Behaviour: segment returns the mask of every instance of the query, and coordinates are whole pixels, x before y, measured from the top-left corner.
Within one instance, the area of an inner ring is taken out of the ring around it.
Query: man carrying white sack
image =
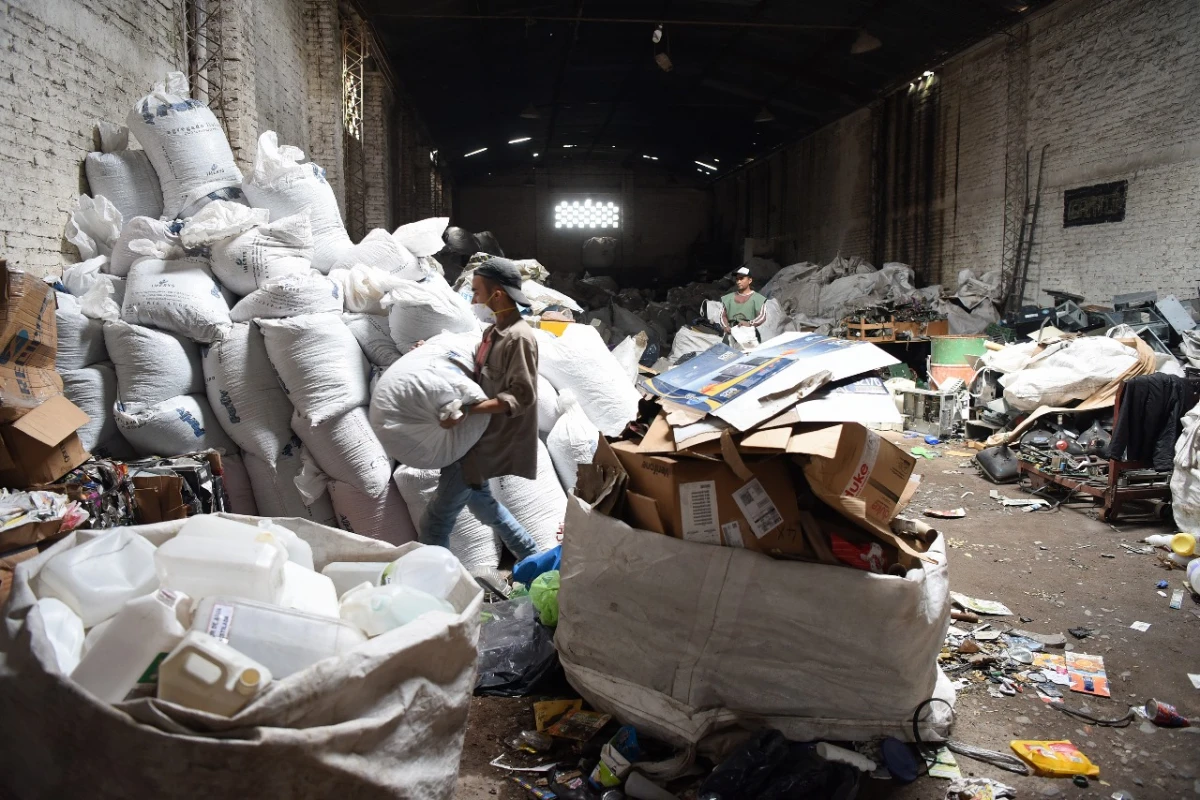
[[[538,347],[532,329],[521,317],[516,304],[530,305],[521,288],[521,276],[513,261],[495,256],[477,267],[472,278],[473,310],[483,321],[491,323],[485,331],[474,360],[474,378],[488,399],[463,409],[465,414],[491,414],[488,428],[475,446],[459,461],[442,469],[435,497],[426,508],[420,523],[420,542],[447,547],[458,514],[466,505],[480,522],[493,528],[518,561],[538,552],[535,541],[509,511],[494,498],[487,481],[491,478],[512,475],[528,479],[536,478],[538,433],[537,392]],[[463,417],[442,421],[443,428],[455,427]]]

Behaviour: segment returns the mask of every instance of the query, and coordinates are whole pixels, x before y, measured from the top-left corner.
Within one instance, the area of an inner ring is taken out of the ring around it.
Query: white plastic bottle
[[[184,636],[190,623],[191,602],[187,595],[166,589],[161,589],[155,593],[129,601],[116,615],[71,674],[72,679],[101,700],[111,703],[122,701],[137,684],[152,684],[156,682],[158,665]]]
[[[309,569],[313,569],[312,548],[293,532],[269,520],[260,520],[257,526],[208,514],[192,516],[180,529],[177,536],[201,536],[229,540],[256,541],[273,541],[284,553],[287,559]]]
[[[268,519],[259,520],[258,527],[260,531],[269,532],[280,540],[288,551],[289,560],[309,570],[315,570],[311,546],[294,532]]]
[[[118,529],[60,553],[49,560],[37,574],[34,589],[39,598],[52,597],[59,599],[79,615],[86,629],[116,614],[128,599],[155,592],[159,585],[154,563],[155,547],[147,539],[127,529]]]
[[[328,577],[289,561],[284,564],[283,592],[279,605],[313,614],[335,618],[339,618],[338,596],[333,581]]]
[[[265,666],[277,681],[324,659],[340,655],[364,643],[367,639],[358,628],[341,620],[312,614],[236,597],[218,596],[205,598],[198,603],[192,625],[193,630],[205,632]]]
[[[114,618],[110,617],[109,619],[97,624],[87,631],[81,651],[81,660],[103,636],[104,633],[111,624]]]
[[[157,693],[159,699],[194,709],[226,717],[232,717],[267,688],[273,678],[266,667],[219,640],[202,632],[190,631],[160,665]]]
[[[443,600],[447,599],[461,577],[461,565],[457,558],[446,548],[438,546],[423,546],[403,555],[389,566],[382,576],[381,585],[394,584],[401,584],[421,591]]]
[[[1188,564],[1186,575],[1193,591],[1200,594],[1200,559],[1195,559]]]
[[[382,586],[374,586],[364,583],[346,593],[340,601],[341,618],[359,627],[369,636],[378,636],[392,629],[408,624],[424,614],[434,611],[454,612],[454,608],[446,601],[421,590],[402,584],[390,584]]]
[[[334,585],[336,594],[340,597],[350,590],[365,582],[376,586],[381,584],[384,572],[392,567],[391,562],[331,562],[320,573],[330,578]]]
[[[1170,547],[1175,534],[1154,534],[1146,537],[1141,541],[1156,547]]]
[[[1172,552],[1167,555],[1167,560],[1174,565],[1184,569],[1186,569],[1197,559],[1196,555],[1183,556],[1173,552]]]
[[[287,561],[286,553],[273,538],[250,541],[202,536],[177,536],[159,546],[154,559],[162,586],[199,598],[215,595],[231,595],[278,604],[282,595],[284,565]]]
[[[79,663],[85,635],[82,620],[71,608],[56,598],[44,598],[37,601],[36,606],[43,620],[47,636],[53,648],[58,668],[65,675],[69,676]]]

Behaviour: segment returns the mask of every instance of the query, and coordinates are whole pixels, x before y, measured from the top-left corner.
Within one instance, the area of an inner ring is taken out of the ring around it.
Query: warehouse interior
[[[22,710],[0,743],[24,764],[0,780],[0,796],[69,796],[121,763],[103,798],[177,787],[180,797],[268,793],[291,797],[571,798],[995,800],[1002,797],[1175,798],[1200,794],[1200,565],[1200,195],[1200,4],[1186,0],[410,0],[0,0],[0,263],[5,279],[0,335],[0,695]],[[210,540],[232,542],[231,520],[258,526],[253,569],[272,573],[274,595],[239,594],[214,577],[171,583],[208,557],[182,551],[180,526],[221,512]],[[302,668],[215,631],[268,605],[338,619],[341,631],[276,624],[275,649],[344,637]],[[532,327],[531,403],[489,390],[488,353],[509,312]],[[471,473],[477,441],[528,408],[537,421],[533,472]],[[137,151],[160,202],[135,216],[99,196],[95,157]],[[75,587],[85,550],[104,540],[119,591]],[[444,543],[453,557],[417,556],[420,601],[384,592],[406,557]],[[189,655],[246,671],[186,696]],[[142,675],[98,676],[97,659],[142,647],[155,661]],[[427,536],[452,468],[463,474],[445,542]],[[179,141],[203,133],[229,145],[203,164],[181,165]],[[155,296],[148,263],[201,276]],[[782,543],[748,508],[763,501],[795,539]],[[522,552],[477,493],[533,536]],[[730,488],[705,528],[698,487]],[[222,178],[189,195],[168,172]],[[427,387],[450,364],[473,390],[454,382]],[[273,226],[299,209],[304,234]],[[200,109],[204,123],[167,127]],[[93,752],[73,773],[69,753]]]

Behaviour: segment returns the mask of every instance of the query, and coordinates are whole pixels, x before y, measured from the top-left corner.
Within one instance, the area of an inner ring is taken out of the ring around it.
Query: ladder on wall
[[[1006,230],[1005,239],[1003,273],[1008,279],[1005,307],[1006,314],[1019,310],[1024,296],[1033,246],[1033,239],[1039,214],[1046,152],[1048,145],[1043,145],[1040,155],[1035,189],[1031,197],[1029,190],[1029,178],[1032,147],[1026,151],[1024,170],[1012,183],[1019,182],[1022,187],[1023,206],[1019,226]],[[1015,195],[1010,195],[1006,184],[1006,207],[1016,205]]]

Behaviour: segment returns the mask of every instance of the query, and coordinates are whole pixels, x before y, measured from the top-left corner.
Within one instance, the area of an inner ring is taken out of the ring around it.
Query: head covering
[[[735,271],[735,276],[740,277],[750,277],[751,273],[748,267],[743,266]]]
[[[513,301],[521,305],[530,306],[530,302],[521,290],[522,280],[519,270],[512,260],[501,257],[493,257],[484,262],[475,269],[475,275],[491,280],[500,285]]]

